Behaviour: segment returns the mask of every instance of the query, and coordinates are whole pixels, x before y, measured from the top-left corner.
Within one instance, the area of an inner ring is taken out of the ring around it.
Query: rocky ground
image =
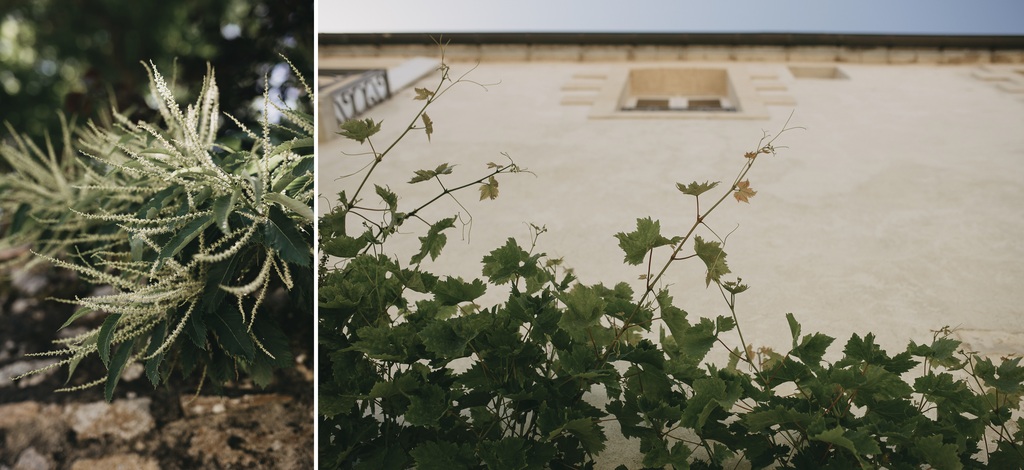
[[[85,325],[57,331],[74,307],[46,299],[50,297],[67,298],[90,293],[68,273],[51,270],[9,270],[0,273],[0,470],[97,469],[306,469],[313,468],[313,384],[311,346],[305,354],[297,352],[297,368],[278,372],[273,384],[263,390],[246,383],[231,384],[215,396],[208,385],[195,397],[195,383],[183,383],[178,390],[155,389],[142,373],[141,367],[126,369],[111,404],[104,402],[101,386],[65,394],[53,391],[66,385],[67,369],[57,368],[13,382],[10,378],[52,362],[46,358],[26,357],[26,353],[51,350],[54,337],[80,333]],[[103,373],[102,365],[81,363],[70,384],[85,383]]]

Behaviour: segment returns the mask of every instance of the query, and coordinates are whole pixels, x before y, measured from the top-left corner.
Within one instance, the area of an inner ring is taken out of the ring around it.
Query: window
[[[676,66],[659,64],[646,67],[638,66],[614,68],[602,74],[604,82],[601,86],[591,85],[593,91],[584,99],[562,100],[568,104],[592,104],[589,117],[601,119],[764,119],[769,117],[764,95],[759,92],[751,77],[754,72],[746,67],[707,67],[691,65]],[[574,90],[577,83],[573,81],[573,86],[566,88]]]
[[[727,71],[722,69],[684,68],[661,68],[657,69],[634,69],[629,72],[621,110],[626,111],[690,111],[713,112],[732,112],[737,109],[730,105],[730,95]]]
[[[848,77],[843,71],[836,67],[828,66],[789,66],[789,69],[794,78],[801,79],[847,79]]]

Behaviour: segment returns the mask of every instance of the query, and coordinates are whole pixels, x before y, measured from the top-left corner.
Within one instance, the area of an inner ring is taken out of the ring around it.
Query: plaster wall
[[[676,182],[731,180],[762,137],[796,125],[777,139],[778,156],[761,156],[748,177],[757,194],[747,205],[729,198],[707,221],[726,241],[729,265],[752,289],[740,295],[737,312],[746,338],[752,343],[783,349],[790,343],[785,313],[793,312],[806,332],[818,331],[837,337],[833,359],[851,333],[875,333],[882,347],[899,352],[911,341],[930,342],[933,330],[950,325],[969,348],[990,355],[1024,354],[1024,267],[1024,95],[1024,67],[1017,65],[969,65],[834,63],[844,78],[796,78],[785,63],[756,63],[751,74],[772,85],[761,92],[765,96],[785,95],[786,100],[765,99],[766,114],[761,119],[595,119],[588,99],[565,99],[580,78],[620,74],[636,65],[626,62],[451,62],[454,77],[470,74],[427,111],[435,125],[431,141],[415,130],[383,161],[373,182],[390,185],[400,196],[400,207],[411,208],[436,194],[434,183],[406,184],[416,169],[431,169],[444,162],[457,165],[450,185],[475,179],[486,172],[486,162],[506,162],[503,152],[532,172],[500,177],[500,198],[481,202],[473,189],[458,195],[463,207],[442,203],[424,215],[430,221],[458,213],[472,225],[449,231],[449,245],[431,270],[469,278],[481,277],[481,258],[511,235],[528,247],[530,223],[547,227],[536,249],[563,260],[586,283],[627,281],[640,292],[646,267],[625,265],[613,233],[634,230],[636,218],[650,216],[661,221],[663,234],[679,234],[693,221],[693,198],[675,190]],[[319,212],[324,214],[338,192],[359,183],[351,175],[368,165],[367,146],[336,139],[318,147]],[[678,304],[693,316],[715,316],[729,313],[717,289],[705,289],[703,264],[697,259],[675,265],[666,279]],[[365,115],[385,123],[374,144],[380,150],[405,128],[421,104],[410,87]],[[393,248],[405,260],[416,251],[421,227],[398,238]],[[610,447],[601,467],[612,468],[633,458]],[[492,287],[481,303],[501,302],[507,294]],[[435,72],[413,86],[433,88],[439,77]],[[687,67],[716,67],[721,63],[688,62]]]

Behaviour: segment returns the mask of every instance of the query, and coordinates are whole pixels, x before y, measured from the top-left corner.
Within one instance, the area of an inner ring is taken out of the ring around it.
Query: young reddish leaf
[[[734,196],[738,202],[745,202],[749,203],[749,198],[755,196],[757,192],[753,190],[748,186],[750,185],[749,180],[745,180],[737,183],[736,190]]]
[[[415,88],[416,96],[413,100],[426,100],[434,96],[434,92],[431,91],[425,88]]]
[[[429,143],[431,135],[433,132],[433,122],[426,113],[422,113],[422,120],[424,124],[426,134],[428,138]]]
[[[744,155],[745,158],[752,159],[756,158],[759,153],[760,152],[754,151],[749,151],[751,152],[746,152]]]
[[[497,198],[499,193],[498,186],[498,181],[493,177],[495,176],[490,176],[487,183],[481,185],[479,189],[481,194],[480,200],[489,199],[493,200]]]

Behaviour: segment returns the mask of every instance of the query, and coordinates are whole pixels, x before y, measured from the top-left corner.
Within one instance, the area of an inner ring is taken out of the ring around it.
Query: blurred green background
[[[133,120],[151,118],[155,113],[146,101],[149,81],[141,62],[153,62],[167,79],[176,71],[179,103],[192,103],[201,86],[207,62],[214,67],[221,96],[221,109],[248,124],[256,123],[261,111],[265,76],[269,77],[272,99],[294,105],[302,87],[278,54],[288,57],[307,78],[312,81],[314,32],[313,0],[0,0],[0,122],[9,122],[15,131],[39,139],[48,131],[53,135],[59,131],[58,111],[83,123],[109,112],[112,98],[121,112],[129,112]],[[0,130],[0,140],[9,133],[5,125]]]

